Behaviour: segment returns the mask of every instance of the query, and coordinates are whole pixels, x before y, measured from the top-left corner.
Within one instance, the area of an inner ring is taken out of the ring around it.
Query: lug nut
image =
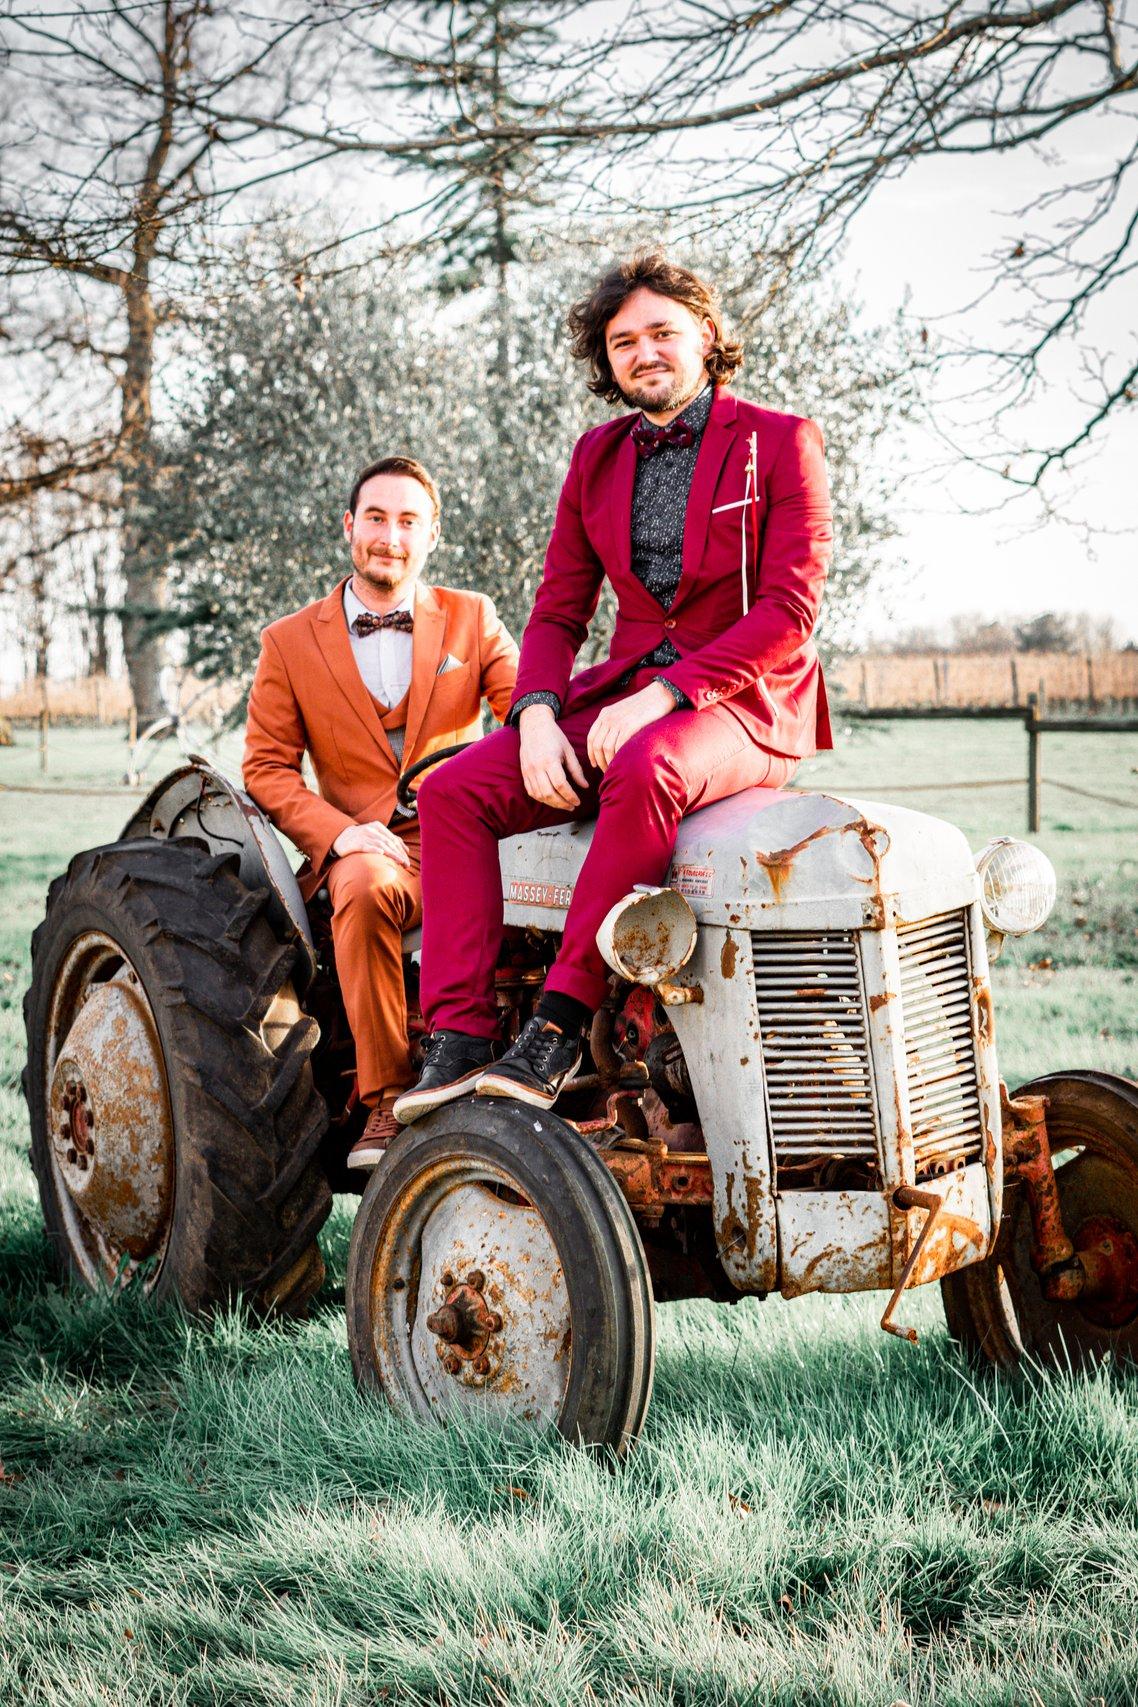
[[[443,1273],[441,1277],[441,1285],[449,1291],[454,1285],[454,1277],[452,1272],[448,1270]]]
[[[490,1366],[490,1362],[488,1356],[482,1355],[473,1360],[472,1367],[474,1372],[481,1375],[489,1372]]]
[[[444,1367],[448,1374],[454,1375],[457,1374],[460,1368],[460,1359],[452,1353],[445,1358]]]
[[[501,1331],[503,1324],[503,1318],[498,1312],[490,1312],[489,1317],[489,1331],[493,1333]]]
[[[77,1158],[77,1152],[74,1147],[69,1147],[66,1154],[66,1158],[69,1165],[75,1165]]]
[[[473,1270],[466,1276],[466,1284],[474,1290],[481,1291],[485,1284],[485,1277],[481,1270]]]

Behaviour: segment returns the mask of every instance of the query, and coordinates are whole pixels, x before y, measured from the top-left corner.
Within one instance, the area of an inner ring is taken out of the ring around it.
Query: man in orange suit
[[[324,598],[266,627],[249,704],[243,771],[247,791],[307,859],[299,877],[306,900],[326,883],[333,906],[332,928],[337,971],[355,1044],[360,1098],[371,1110],[363,1136],[350,1152],[349,1166],[373,1167],[396,1130],[391,1105],[411,1078],[400,938],[421,919],[418,822],[397,810],[396,791],[401,772],[430,752],[479,737],[483,696],[500,720],[509,708],[517,671],[518,649],[486,595],[425,585],[419,577],[440,536],[440,507],[436,485],[421,463],[390,455],[364,469],[355,481],[343,522],[353,573]],[[307,750],[320,792],[306,785],[300,767]]]

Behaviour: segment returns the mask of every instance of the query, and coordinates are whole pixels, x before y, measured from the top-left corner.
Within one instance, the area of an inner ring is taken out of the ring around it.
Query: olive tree
[[[263,625],[324,593],[348,565],[339,522],[354,472],[379,455],[402,451],[430,466],[442,490],[442,540],[429,572],[439,582],[488,592],[516,634],[523,628],[540,574],[558,493],[575,437],[608,412],[589,392],[567,348],[564,311],[597,270],[597,254],[568,244],[534,253],[511,270],[510,381],[504,384],[497,356],[501,324],[496,290],[445,301],[423,280],[358,272],[317,281],[303,281],[283,262],[274,270],[246,255],[208,301],[200,350],[148,517],[150,549],[171,573],[176,618],[188,632],[190,660],[199,672],[248,680]],[[912,359],[896,329],[860,327],[855,310],[819,277],[774,291],[765,268],[746,256],[727,264],[692,255],[722,286],[731,322],[746,335],[748,358],[738,389],[766,406],[816,416],[827,437],[839,539],[821,636],[828,645],[840,644],[881,564],[891,529],[886,496],[895,471],[881,455],[881,443],[909,406],[915,387]],[[603,612],[591,642],[594,652],[606,638]]]

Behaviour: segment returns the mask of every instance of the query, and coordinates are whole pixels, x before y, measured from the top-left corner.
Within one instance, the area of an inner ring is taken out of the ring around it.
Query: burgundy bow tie
[[[407,610],[399,610],[381,615],[363,611],[353,619],[351,626],[353,632],[360,637],[365,637],[376,631],[387,629],[410,633],[413,629],[413,613]]]
[[[694,435],[691,427],[681,416],[664,426],[655,427],[642,419],[632,428],[631,435],[640,458],[647,458],[666,446],[688,447],[693,443]]]

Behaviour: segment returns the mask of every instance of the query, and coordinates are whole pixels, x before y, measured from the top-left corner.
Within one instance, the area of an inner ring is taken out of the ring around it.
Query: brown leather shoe
[[[346,1167],[354,1169],[373,1169],[382,1159],[388,1144],[402,1129],[390,1110],[378,1107],[371,1110],[363,1134],[352,1147],[346,1159]]]

